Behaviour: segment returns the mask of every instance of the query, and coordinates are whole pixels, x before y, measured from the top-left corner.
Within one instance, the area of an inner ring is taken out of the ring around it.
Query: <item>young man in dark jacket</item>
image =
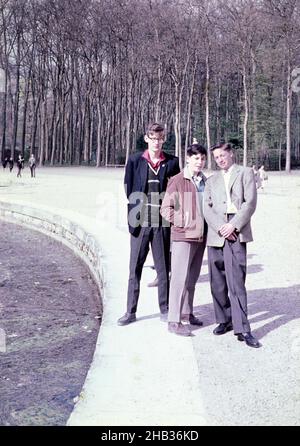
[[[143,267],[151,245],[155,268],[158,276],[158,300],[162,320],[167,320],[169,287],[169,265],[170,229],[168,225],[164,224],[160,214],[160,210],[163,194],[166,190],[168,179],[180,172],[178,158],[163,151],[162,147],[165,140],[164,128],[158,122],[150,125],[144,138],[149,147],[142,153],[137,153],[130,156],[126,167],[124,183],[128,201],[128,223],[131,236],[130,259],[130,269],[127,296],[127,311],[118,321],[118,325],[127,325],[135,321],[140,289],[140,283]]]

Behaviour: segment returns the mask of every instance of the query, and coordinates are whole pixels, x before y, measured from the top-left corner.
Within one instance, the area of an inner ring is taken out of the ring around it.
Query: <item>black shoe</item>
[[[187,337],[192,335],[191,331],[190,330],[187,325],[184,325],[179,322],[169,322],[168,325],[168,330],[171,334],[172,333],[182,336],[186,336]]]
[[[225,323],[221,323],[213,330],[213,334],[218,335],[222,335],[229,331],[231,331],[233,329],[232,322],[229,322]]]
[[[192,314],[188,315],[182,315],[181,320],[184,322],[188,322],[192,325],[199,326],[203,326],[203,322],[197,317]]]
[[[117,321],[118,325],[122,326],[127,325],[131,323],[136,321],[136,314],[134,313],[127,313],[127,312]]]
[[[262,346],[259,342],[251,333],[252,332],[247,332],[245,333],[238,333],[237,335],[237,339],[240,341],[245,341],[246,343],[249,347],[258,348]]]

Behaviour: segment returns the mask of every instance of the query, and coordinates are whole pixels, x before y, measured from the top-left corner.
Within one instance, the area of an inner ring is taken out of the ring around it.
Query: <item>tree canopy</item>
[[[41,163],[77,164],[81,163],[98,165],[124,164],[130,153],[143,148],[142,136],[149,121],[159,121],[165,125],[168,136],[165,149],[177,154],[183,164],[186,148],[194,138],[208,146],[223,140],[232,141],[237,148],[238,159],[245,165],[263,164],[270,169],[290,169],[300,164],[300,0],[4,0],[0,0],[0,112],[1,158],[20,152],[27,157],[31,151]]]

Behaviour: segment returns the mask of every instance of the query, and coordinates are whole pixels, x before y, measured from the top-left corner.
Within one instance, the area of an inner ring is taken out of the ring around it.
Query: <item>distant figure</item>
[[[2,161],[3,169],[7,169],[6,168],[8,162],[8,158],[7,157]]]
[[[17,162],[18,171],[17,173],[17,177],[21,177],[21,171],[24,167],[24,159],[22,155],[19,155]]]
[[[14,165],[14,161],[12,157],[11,157],[8,162],[9,163],[9,167],[10,173],[13,169]]]
[[[264,168],[263,164],[259,169],[258,171],[261,183],[260,189],[264,190],[265,182],[267,179],[268,181],[268,176],[264,169]]]
[[[261,181],[260,177],[259,172],[256,167],[256,165],[253,165],[252,167],[252,171],[253,169],[256,185],[256,189],[259,189],[261,186]]]
[[[36,161],[36,160],[33,154],[32,153],[29,159],[29,165],[31,173],[31,178],[35,177]]]

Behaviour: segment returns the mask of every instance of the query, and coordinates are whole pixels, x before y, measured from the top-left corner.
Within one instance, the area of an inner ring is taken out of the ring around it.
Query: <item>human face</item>
[[[189,167],[189,169],[192,175],[198,175],[203,168],[204,168],[206,160],[206,156],[203,154],[198,153],[200,154],[196,154],[189,156],[187,156],[187,163]]]
[[[163,132],[152,132],[148,135],[145,135],[144,140],[145,138],[145,141],[148,145],[148,150],[153,154],[158,154],[162,151],[162,146],[165,140],[165,137]]]
[[[228,170],[234,162],[233,159],[233,152],[230,150],[224,150],[220,148],[213,150],[213,152],[214,158],[219,168],[223,170]]]

